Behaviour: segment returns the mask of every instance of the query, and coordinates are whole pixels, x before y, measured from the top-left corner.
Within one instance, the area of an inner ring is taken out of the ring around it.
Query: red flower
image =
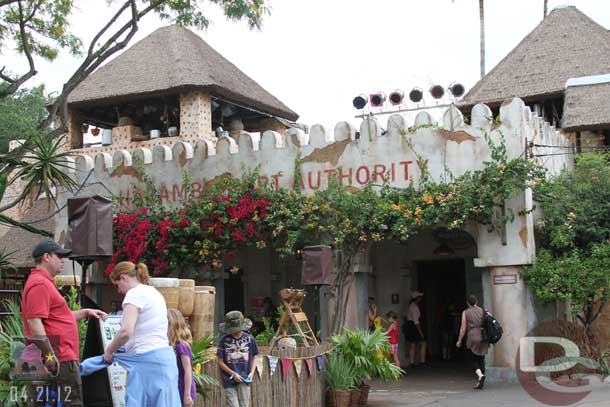
[[[190,224],[190,223],[189,219],[185,218],[182,218],[179,223],[179,227],[184,228],[188,227]]]
[[[139,209],[139,213],[143,214],[144,215],[148,215],[149,211],[150,210],[146,207],[143,207]]]

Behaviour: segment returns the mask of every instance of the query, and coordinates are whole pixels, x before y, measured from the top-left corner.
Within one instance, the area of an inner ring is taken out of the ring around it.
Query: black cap
[[[32,258],[37,258],[41,257],[46,253],[55,253],[61,257],[66,257],[72,253],[72,251],[68,249],[65,249],[56,242],[51,240],[43,240],[38,243],[34,248],[32,254]]]

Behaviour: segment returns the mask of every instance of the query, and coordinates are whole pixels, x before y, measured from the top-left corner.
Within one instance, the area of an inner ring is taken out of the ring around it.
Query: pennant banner
[[[262,380],[264,369],[265,364],[264,362],[264,358],[261,356],[256,356],[255,360],[256,362],[256,369],[259,376],[259,378],[261,378]]]
[[[323,370],[324,372],[324,357],[323,355],[320,355],[316,356],[318,371],[322,372]]]
[[[294,365],[297,376],[298,377],[300,377],[301,372],[302,368],[302,359],[296,359],[298,360],[294,360]]]
[[[279,358],[274,356],[268,356],[269,363],[270,369],[270,374],[272,377],[275,372],[278,362]]]
[[[313,359],[309,358],[305,360],[308,372],[310,376],[313,374]]]
[[[292,364],[292,363],[291,359],[282,358],[281,360],[283,375],[283,380],[285,381],[289,374]]]

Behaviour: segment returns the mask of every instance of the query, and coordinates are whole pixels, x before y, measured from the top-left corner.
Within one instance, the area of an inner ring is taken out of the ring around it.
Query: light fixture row
[[[379,92],[367,95],[361,94],[355,97],[352,102],[354,107],[359,110],[363,109],[368,103],[372,107],[382,107],[388,99],[391,105],[399,105],[403,103],[405,95],[404,91],[398,89],[389,94],[389,97],[383,92]],[[454,82],[447,89],[452,96],[456,98],[462,97],[466,90],[462,84]],[[420,87],[414,87],[408,94],[409,100],[414,103],[418,103],[423,100],[424,92]],[[435,99],[441,99],[445,94],[445,89],[440,85],[432,85],[429,90],[430,95]]]

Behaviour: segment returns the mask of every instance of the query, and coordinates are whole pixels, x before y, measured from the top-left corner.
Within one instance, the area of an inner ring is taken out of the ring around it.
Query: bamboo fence
[[[280,350],[276,348],[271,351],[266,347],[259,347],[260,355],[264,361],[264,368],[261,376],[256,372],[251,388],[251,407],[323,407],[325,399],[323,373],[318,370],[316,359],[317,355],[328,353],[332,348],[330,344],[322,344],[317,346]],[[199,407],[226,407],[225,396],[222,385],[215,387],[208,387],[210,391],[205,401],[198,395],[195,405]],[[290,371],[284,381],[283,365],[279,360],[273,376],[271,372],[267,355],[294,360],[303,359],[300,375],[298,377],[293,363],[290,363]],[[202,371],[222,382],[220,369],[215,358],[203,366]],[[311,373],[306,364],[305,359],[313,358]]]

